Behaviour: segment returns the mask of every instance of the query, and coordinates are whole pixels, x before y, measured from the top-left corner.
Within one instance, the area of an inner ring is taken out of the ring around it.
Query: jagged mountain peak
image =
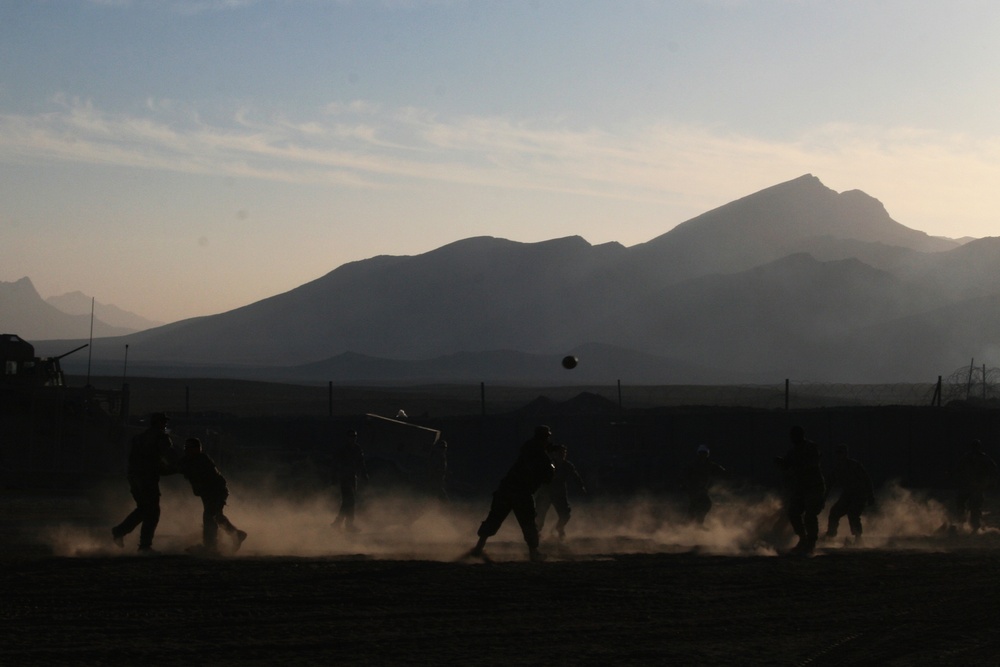
[[[6,285],[9,290],[13,293],[35,296],[39,296],[35,287],[29,277],[23,277],[12,282],[0,283]]]
[[[815,176],[808,174],[738,199],[688,220],[650,242],[654,244],[692,235],[717,234],[750,234],[771,239],[794,239],[819,235],[849,238],[865,241],[911,241],[922,245],[927,235],[905,227],[892,220],[882,203],[859,189],[839,193],[826,186]],[[938,243],[933,250],[947,249],[947,243]]]
[[[908,228],[893,220],[879,201],[858,190],[840,194],[824,185],[814,176],[808,174],[749,195],[697,216],[646,243],[635,247],[633,261],[647,264],[642,278],[662,285],[695,276],[741,271],[802,250],[822,238],[838,239],[866,243],[877,243],[916,252],[937,252],[951,249],[959,245],[955,241],[931,237],[924,233]]]
[[[16,334],[28,341],[63,338],[67,339],[88,337],[91,328],[90,315],[76,315],[65,313],[43,299],[39,294],[29,278],[25,277],[13,282],[0,282],[0,316],[3,320],[4,333]],[[93,325],[94,334],[98,336],[110,336],[128,333],[129,330],[111,326],[101,320],[94,320]]]

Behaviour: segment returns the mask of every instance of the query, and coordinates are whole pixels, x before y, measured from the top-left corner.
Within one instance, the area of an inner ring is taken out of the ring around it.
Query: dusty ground
[[[438,531],[435,546],[422,551],[366,526],[356,539],[327,534],[327,542],[293,550],[307,555],[284,556],[273,537],[285,530],[325,530],[329,516],[315,517],[315,528],[252,508],[232,509],[229,516],[252,532],[242,552],[224,559],[188,556],[181,546],[192,537],[168,519],[161,525],[160,556],[138,557],[132,541],[120,552],[106,542],[107,510],[87,500],[20,497],[0,501],[0,664],[261,665],[286,664],[534,664],[833,665],[869,663],[888,665],[1000,665],[1000,537],[994,532],[977,536],[912,536],[880,541],[873,519],[872,546],[854,549],[831,543],[810,558],[779,556],[772,550],[747,544],[722,556],[721,542],[706,550],[661,525],[623,535],[595,534],[582,507],[575,532],[562,547],[549,543],[550,561],[527,563],[516,529],[507,525],[488,547],[493,563],[458,558],[468,545],[462,524],[455,534]],[[165,495],[165,518],[179,514],[191,519],[194,507]]]

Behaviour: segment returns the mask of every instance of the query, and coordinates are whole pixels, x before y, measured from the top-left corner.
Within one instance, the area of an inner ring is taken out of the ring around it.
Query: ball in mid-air
[[[572,369],[576,367],[578,363],[577,357],[571,355],[567,355],[562,360],[562,366],[566,369]]]

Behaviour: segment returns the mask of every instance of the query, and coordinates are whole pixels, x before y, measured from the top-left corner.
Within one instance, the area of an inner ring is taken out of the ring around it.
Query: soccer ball
[[[562,360],[562,366],[566,369],[572,369],[576,367],[578,363],[577,357],[571,355],[567,355]]]

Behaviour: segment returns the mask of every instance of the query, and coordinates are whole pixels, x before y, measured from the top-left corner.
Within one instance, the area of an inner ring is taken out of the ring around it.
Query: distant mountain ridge
[[[937,238],[899,224],[891,219],[881,202],[860,191],[854,190],[839,194],[823,185],[816,177],[808,174],[791,181],[773,186],[700,215],[635,248],[635,255],[654,257],[665,264],[671,281],[713,273],[740,271],[775,260],[826,239],[830,242],[849,241],[901,248],[915,252],[939,252],[958,247],[958,242]]]
[[[406,381],[612,382],[673,383],[777,381],[785,377],[836,382],[926,381],[998,350],[999,333],[991,314],[973,312],[1000,292],[1000,238],[961,242],[928,235],[894,222],[879,201],[859,191],[835,193],[809,174],[740,199],[696,217],[647,242],[627,248],[615,242],[595,246],[576,236],[529,244],[485,236],[461,240],[417,256],[381,256],[344,265],[300,287],[225,313],[185,321],[95,343],[94,355],[113,361],[129,343],[131,364],[189,369],[229,367],[233,373],[270,372],[347,382],[378,377]],[[570,374],[557,365],[558,357],[573,350],[589,350]],[[960,327],[948,327],[939,317],[967,317]]]
[[[91,330],[91,298],[78,291],[47,299],[41,297],[28,276],[13,282],[0,282],[0,325],[6,329],[3,333],[14,333],[29,341],[88,338]],[[161,325],[164,323],[150,321],[112,305],[101,304],[94,301],[93,336],[98,337],[120,336]]]
[[[96,319],[100,320],[110,326],[132,332],[153,328],[165,324],[161,321],[150,320],[122,309],[112,304],[105,304],[95,300],[79,291],[75,291],[56,296],[48,297],[46,301],[65,313],[73,315],[90,315],[92,307]]]
[[[88,308],[87,314],[70,314],[43,300],[28,277],[12,282],[0,282],[0,316],[6,333],[14,333],[29,341],[37,341],[51,339],[86,339],[91,333],[91,319]],[[93,324],[93,336],[98,337],[118,336],[133,333],[133,329],[113,326],[95,317]]]

